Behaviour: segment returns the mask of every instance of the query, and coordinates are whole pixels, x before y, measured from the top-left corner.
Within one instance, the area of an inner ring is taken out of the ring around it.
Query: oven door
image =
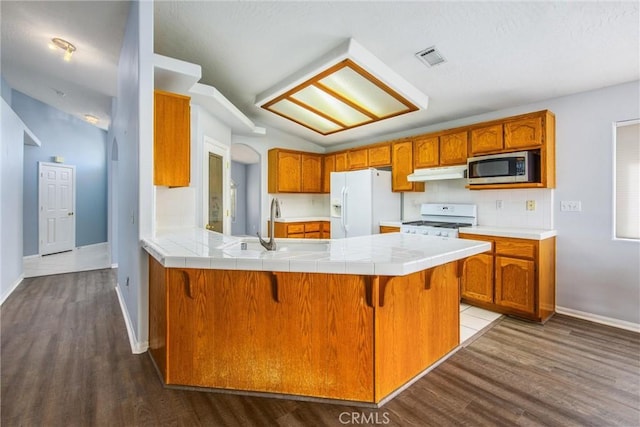
[[[519,182],[528,182],[532,181],[532,177],[531,168],[532,164],[530,152],[519,152],[476,157],[468,158],[468,184],[516,183]]]

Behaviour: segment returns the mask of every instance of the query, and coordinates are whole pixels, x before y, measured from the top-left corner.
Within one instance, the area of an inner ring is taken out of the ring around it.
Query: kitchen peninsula
[[[491,249],[487,242],[395,233],[329,240],[277,239],[278,251],[264,251],[255,240],[232,237],[200,229],[189,229],[145,239],[141,243],[149,255],[149,343],[150,353],[166,385],[197,387],[300,399],[317,398],[333,401],[348,401],[373,406],[382,405],[459,345],[459,280],[464,259]]]

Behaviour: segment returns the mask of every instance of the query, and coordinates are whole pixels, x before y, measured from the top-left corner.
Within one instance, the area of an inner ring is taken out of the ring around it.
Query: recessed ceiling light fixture
[[[327,135],[422,109],[426,109],[428,105],[428,97],[401,77],[376,57],[351,38],[340,46],[334,49],[309,66],[299,71],[284,81],[256,97],[256,105],[308,128],[323,135]]]
[[[93,115],[89,114],[85,114],[84,117],[86,121],[94,125],[98,123],[100,119],[97,117]]]
[[[72,54],[76,51],[76,47],[71,43],[63,39],[56,37],[51,40],[50,48],[54,48],[57,47],[65,51],[63,59],[68,62],[71,58]]]

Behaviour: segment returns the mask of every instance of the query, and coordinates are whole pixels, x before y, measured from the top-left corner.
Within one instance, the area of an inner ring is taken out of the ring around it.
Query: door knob
[[[68,216],[72,216],[75,214],[73,212],[69,212],[68,215]]]

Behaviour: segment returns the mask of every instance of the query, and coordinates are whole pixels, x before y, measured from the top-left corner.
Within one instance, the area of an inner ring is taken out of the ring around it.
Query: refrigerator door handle
[[[348,187],[345,187],[344,190],[342,215],[344,224],[345,236],[345,238],[349,227],[348,218],[347,214],[348,210],[347,202],[348,198]]]
[[[342,186],[341,191],[341,204],[340,221],[342,230],[346,232],[344,217],[345,213],[345,192],[346,188]]]

